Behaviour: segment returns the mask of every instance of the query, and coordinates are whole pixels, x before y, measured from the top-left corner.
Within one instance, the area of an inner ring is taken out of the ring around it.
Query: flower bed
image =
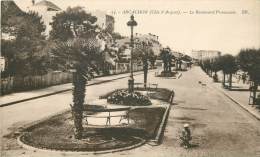
[[[157,76],[160,77],[174,77],[179,73],[177,72],[173,72],[175,71],[169,72],[162,71],[160,75]]]
[[[126,90],[117,90],[117,91],[113,93],[109,96],[107,98],[107,102],[109,103],[122,105],[133,106],[147,106],[152,104],[148,97],[144,95],[143,96],[140,92],[136,92],[130,93]]]

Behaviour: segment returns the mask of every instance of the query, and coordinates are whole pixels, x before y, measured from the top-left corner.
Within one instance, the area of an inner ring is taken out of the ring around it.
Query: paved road
[[[210,156],[219,157],[260,157],[260,123],[252,116],[216,90],[211,85],[211,81],[197,66],[192,69],[184,73],[180,79],[174,79],[156,78],[152,72],[149,75],[150,82],[159,83],[159,87],[174,89],[176,94],[175,101],[176,105],[172,107],[166,128],[163,143],[158,146],[151,146],[147,144],[141,147],[132,150],[110,154],[100,155],[98,156],[136,156],[163,157],[168,156],[187,157],[212,157]],[[4,134],[13,129],[35,120],[54,114],[67,108],[71,100],[71,92],[59,94],[26,102],[11,106],[5,107],[1,109],[1,115],[5,120],[2,127]],[[88,87],[87,96],[88,101],[92,100],[105,93],[115,88],[122,88],[127,86],[127,79],[123,79],[112,82]],[[185,150],[179,146],[178,138],[179,132],[184,123],[190,123],[192,131],[194,148],[190,150]],[[86,154],[80,155],[75,155],[57,154],[28,151],[20,148],[13,143],[14,148],[5,152],[2,156],[33,156],[37,157],[60,156],[86,156]],[[138,82],[142,82],[142,74],[135,77]],[[201,81],[207,85],[203,86],[197,82]]]

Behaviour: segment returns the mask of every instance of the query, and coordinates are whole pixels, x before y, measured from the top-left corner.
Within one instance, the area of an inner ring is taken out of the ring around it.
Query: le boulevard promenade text
[[[128,9],[120,11],[118,10],[112,10],[111,13],[112,15],[127,14],[138,14],[155,15],[230,15],[241,14],[245,15],[250,13],[249,12],[248,10],[155,10],[138,10],[132,9],[134,10]]]

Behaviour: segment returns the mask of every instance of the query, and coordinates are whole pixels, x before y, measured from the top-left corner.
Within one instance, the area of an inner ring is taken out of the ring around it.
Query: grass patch
[[[72,117],[70,112],[55,116],[43,122],[37,124],[24,130],[24,134],[21,139],[21,141],[28,145],[39,148],[56,150],[75,151],[99,151],[115,149],[122,148],[134,145],[146,140],[156,137],[156,133],[161,122],[165,109],[159,107],[157,108],[138,108],[131,110],[129,114],[134,123],[128,127],[122,128],[115,128],[111,127],[107,128],[84,128],[83,140],[77,140],[73,138],[73,128]]]
[[[142,129],[147,133],[147,137],[153,139],[151,138],[155,138],[157,132],[165,111],[165,108],[157,107],[159,108],[137,108],[133,110],[131,110],[129,114],[130,114],[131,120],[132,118],[135,122],[134,127]]]

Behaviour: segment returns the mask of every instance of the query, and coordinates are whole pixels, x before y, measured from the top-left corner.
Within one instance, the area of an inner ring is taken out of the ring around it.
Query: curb
[[[249,110],[243,105],[242,106],[242,102],[241,104],[240,102],[236,100],[231,96],[221,87],[220,88],[213,85],[212,81],[210,84],[211,89],[212,88],[213,88],[218,91],[222,93],[223,94],[232,101],[236,104],[238,105],[247,112],[251,115],[258,120],[260,120],[260,117],[256,115]],[[209,75],[208,78],[210,78]]]
[[[36,151],[52,153],[56,153],[71,154],[77,154],[81,155],[86,154],[84,155],[91,154],[103,154],[119,152],[133,149],[141,146],[145,144],[146,144],[147,140],[140,138],[138,139],[141,139],[141,142],[137,143],[137,144],[122,148],[113,149],[109,150],[99,151],[65,151],[52,149],[40,148],[34,147],[24,143],[23,141],[22,143],[21,137],[23,136],[23,132],[18,132],[22,134],[18,136],[17,141],[18,145],[19,145],[26,149],[34,151],[36,150]],[[49,119],[53,117],[54,116],[60,115],[70,111],[70,109],[66,109],[57,113],[46,117],[37,121],[27,124],[20,128],[21,129],[22,127],[22,130],[32,127]]]
[[[169,112],[170,114],[171,104],[169,104],[166,109],[164,115],[162,119],[162,121],[159,128],[157,132],[157,134],[154,140],[149,140],[149,142],[153,142],[156,144],[154,145],[159,145],[161,142],[163,136],[164,130],[166,126],[168,118]]]
[[[141,146],[145,144],[147,141],[143,139],[142,140],[141,142],[134,145],[122,148],[115,149],[102,151],[66,151],[51,149],[37,148],[26,144],[21,141],[21,137],[24,135],[20,135],[17,139],[17,143],[24,148],[29,150],[36,151],[34,150],[41,152],[55,153],[70,154],[86,155],[91,154],[103,154],[119,152],[133,149]]]
[[[7,103],[3,104],[0,105],[0,107],[4,107],[12,105],[23,102],[32,100],[40,98],[49,96],[65,92],[70,91],[73,89],[71,88],[67,89],[66,89],[50,93],[38,96],[33,97],[20,100]],[[110,82],[116,80],[122,79],[130,76],[122,76],[124,77],[114,78],[116,79],[107,80],[99,82],[88,84],[86,86],[98,85],[99,84]],[[138,74],[134,74],[134,76],[142,74],[143,73],[136,73]]]
[[[243,107],[245,106],[241,104],[243,103],[241,103],[236,100],[225,91],[222,89],[218,89],[218,88],[213,86],[214,88],[223,94],[227,97],[232,101],[237,104],[243,109],[249,113],[258,120],[260,120],[260,117],[259,117],[253,113],[245,107]]]

